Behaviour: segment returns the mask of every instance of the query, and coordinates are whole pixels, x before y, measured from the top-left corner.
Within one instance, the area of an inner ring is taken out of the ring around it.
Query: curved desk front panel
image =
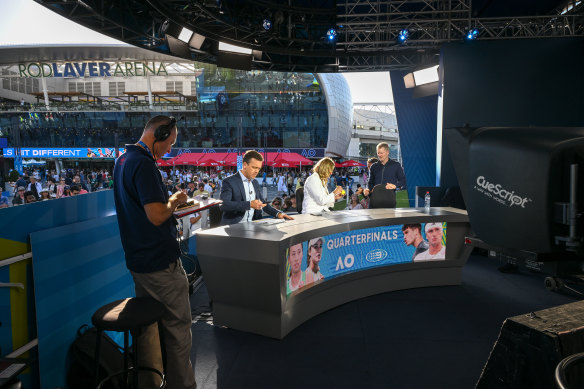
[[[375,294],[402,289],[460,284],[462,266],[466,263],[471,249],[463,243],[469,228],[466,211],[450,208],[432,208],[429,214],[416,209],[345,210],[321,215],[296,215],[293,221],[271,219],[228,226],[202,231],[197,234],[197,253],[209,295],[213,302],[214,324],[277,338],[281,338],[303,322],[320,313],[350,301]]]

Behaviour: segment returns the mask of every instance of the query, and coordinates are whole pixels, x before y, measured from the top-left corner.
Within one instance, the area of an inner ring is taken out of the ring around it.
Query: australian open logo
[[[497,184],[490,182],[483,176],[478,176],[475,184],[474,189],[488,197],[489,197],[502,204],[510,207],[519,206],[525,208],[526,203],[532,201],[532,199],[515,194],[515,192],[504,188],[501,184]]]
[[[374,263],[382,261],[388,257],[388,252],[382,249],[376,249],[371,251],[366,255],[366,261],[371,262],[369,263]]]
[[[312,149],[303,149],[301,153],[302,156],[307,157],[316,157],[316,150]]]

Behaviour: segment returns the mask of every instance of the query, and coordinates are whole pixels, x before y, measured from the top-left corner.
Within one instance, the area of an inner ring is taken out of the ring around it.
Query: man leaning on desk
[[[263,161],[262,155],[258,152],[254,150],[248,150],[243,157],[243,166],[241,170],[234,174],[224,179],[221,189],[220,198],[223,202],[221,206],[222,214],[221,225],[225,225],[242,223],[262,218],[262,210],[274,217],[292,220],[293,218],[282,212],[275,209],[266,203],[261,195],[259,183],[254,179],[261,169]]]

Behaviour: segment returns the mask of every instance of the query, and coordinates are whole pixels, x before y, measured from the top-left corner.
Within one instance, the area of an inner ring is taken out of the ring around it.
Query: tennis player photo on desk
[[[436,222],[435,223],[395,225],[382,226],[349,231],[313,238],[307,241],[294,244],[286,251],[285,264],[288,298],[302,292],[304,290],[321,284],[343,275],[377,267],[411,263],[415,266],[426,266],[423,262],[445,261],[447,222]]]

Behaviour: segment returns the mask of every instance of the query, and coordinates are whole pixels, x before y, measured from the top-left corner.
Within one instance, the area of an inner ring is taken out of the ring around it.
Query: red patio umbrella
[[[225,157],[224,162],[224,166],[237,166],[237,153],[230,153]]]
[[[208,159],[204,161],[199,163],[198,166],[218,166],[222,165],[218,162],[212,159]]]
[[[276,162],[274,162],[271,166],[276,168],[285,167],[298,167],[298,165],[293,163],[284,162],[280,161]]]
[[[294,163],[298,165],[312,165],[315,163],[309,159],[304,157],[301,155],[297,153],[279,153],[277,157],[275,158],[275,162],[279,162]]]
[[[363,167],[367,165],[365,165],[353,160],[348,160],[341,163],[341,167]]]
[[[276,152],[268,152],[264,153],[264,164],[270,166],[273,164],[276,158],[280,153]]]
[[[335,167],[338,168],[343,167],[341,163],[339,163],[335,162]]]
[[[169,161],[171,166],[172,165],[197,165],[197,163],[201,158],[204,154],[202,153],[183,153],[174,158]]]
[[[222,166],[224,166],[226,158],[227,157],[229,153],[203,153],[203,155],[201,158],[197,163],[201,164],[207,161],[207,160],[211,160],[217,162]],[[208,165],[198,165],[201,166],[206,166]]]

